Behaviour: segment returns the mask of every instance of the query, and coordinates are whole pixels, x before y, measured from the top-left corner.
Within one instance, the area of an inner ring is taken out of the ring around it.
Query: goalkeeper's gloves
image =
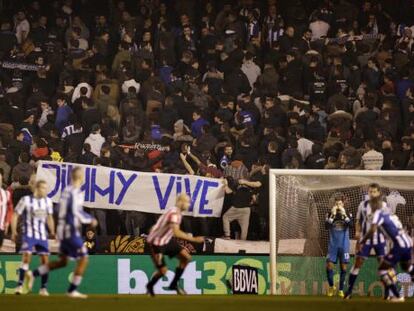
[[[346,216],[346,213],[344,207],[340,206],[338,208],[337,206],[337,211],[342,215]]]

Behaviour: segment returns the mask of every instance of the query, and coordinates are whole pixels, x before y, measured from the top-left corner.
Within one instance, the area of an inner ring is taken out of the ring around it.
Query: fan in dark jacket
[[[306,168],[311,169],[324,169],[326,162],[326,158],[323,153],[323,146],[315,143],[312,147],[312,153],[307,159],[305,164]]]

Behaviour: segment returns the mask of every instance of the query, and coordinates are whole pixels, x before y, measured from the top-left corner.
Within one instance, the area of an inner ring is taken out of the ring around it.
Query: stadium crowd
[[[165,1],[159,0],[10,1],[2,0],[0,37],[0,134],[1,140],[0,165],[4,184],[12,190],[15,203],[21,193],[26,193],[29,180],[36,168],[36,161],[44,159],[113,167],[131,170],[200,175],[227,179],[228,188],[221,225],[193,226],[206,235],[232,237],[230,223],[237,219],[241,228],[240,239],[266,239],[268,211],[268,168],[349,169],[414,169],[414,25],[414,2],[402,0],[296,0],[240,1],[186,0]],[[145,233],[154,220],[144,213],[92,210],[100,224],[100,234]]]

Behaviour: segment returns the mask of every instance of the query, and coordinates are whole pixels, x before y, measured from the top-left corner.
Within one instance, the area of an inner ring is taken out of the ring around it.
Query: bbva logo
[[[258,269],[246,266],[234,265],[233,268],[233,294],[258,294]]]

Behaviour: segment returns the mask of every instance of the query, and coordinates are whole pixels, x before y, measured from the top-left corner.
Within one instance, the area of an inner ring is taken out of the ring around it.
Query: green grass
[[[345,301],[335,298],[308,296],[280,296],[276,297],[266,296],[160,296],[153,298],[140,295],[91,295],[87,300],[77,300],[68,298],[62,295],[53,295],[49,297],[42,297],[33,294],[24,296],[0,295],[0,310],[11,311],[56,311],[103,311],[112,310],[119,311],[123,310],[160,311],[178,310],[183,311],[239,311],[243,310],[254,311],[278,311],[282,310],[299,311],[303,310],[310,311],[347,311],[360,310],[364,311],[395,310],[414,310],[414,300],[409,300],[402,304],[394,305],[383,301],[377,298],[355,298],[349,301]]]

